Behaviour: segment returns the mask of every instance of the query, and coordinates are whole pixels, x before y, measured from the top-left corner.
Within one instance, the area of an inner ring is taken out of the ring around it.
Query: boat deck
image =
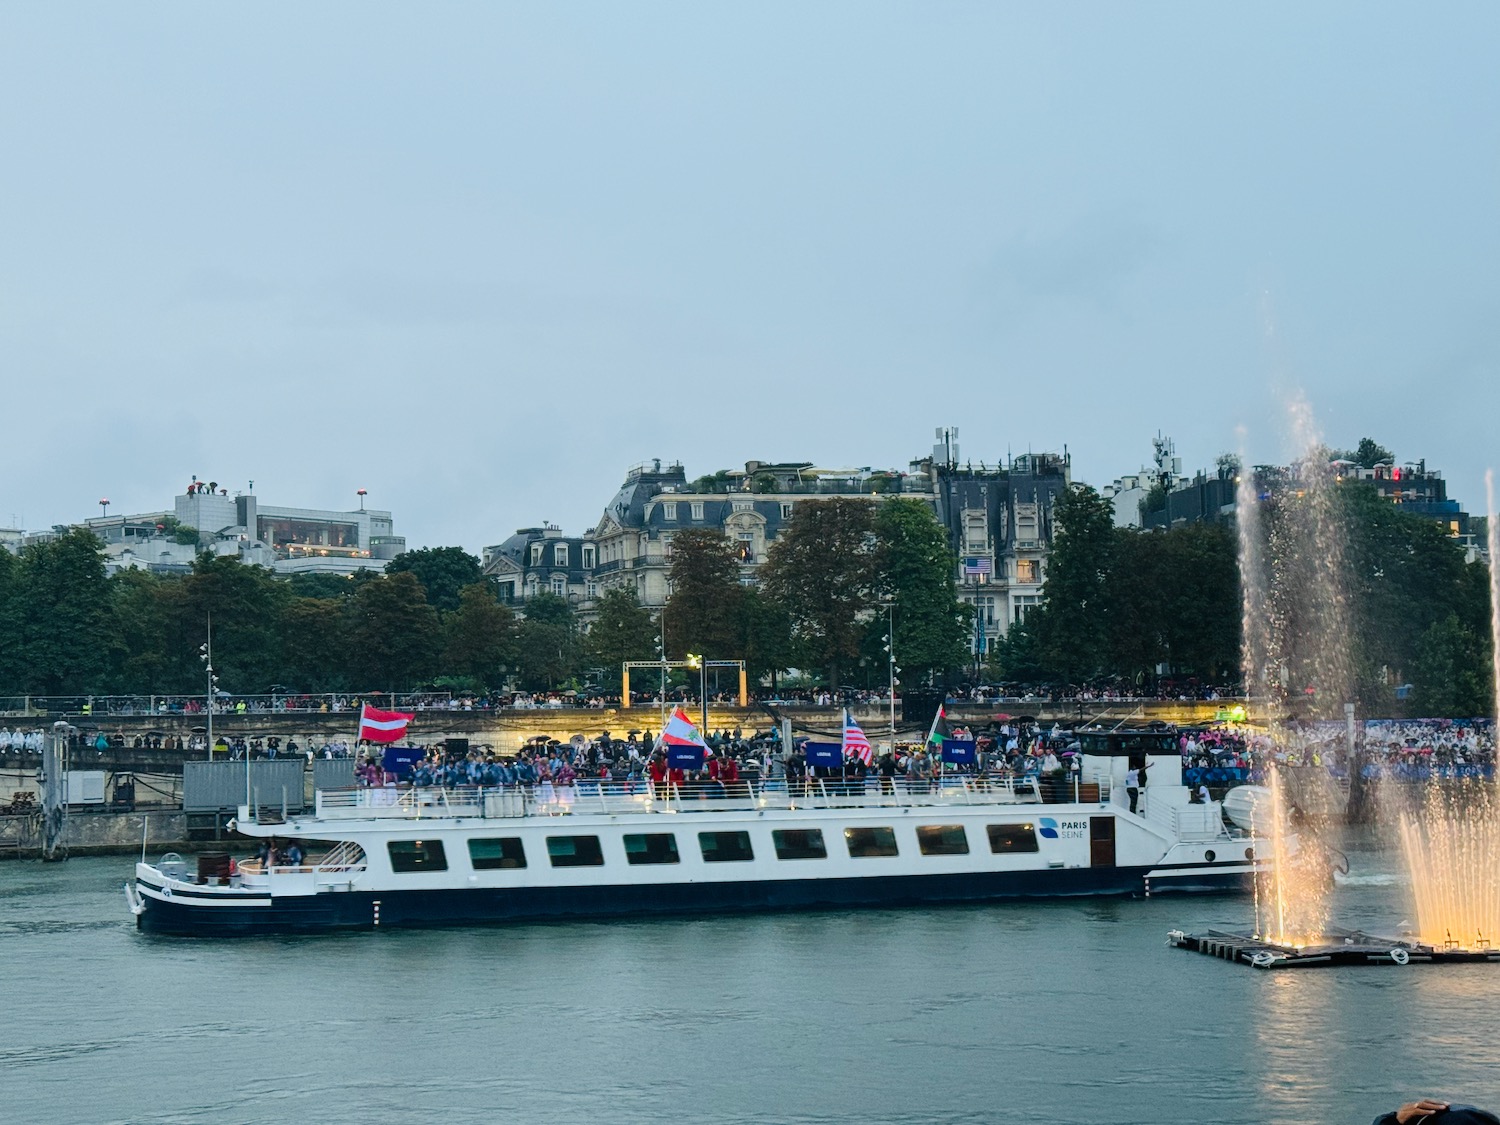
[[[1261,969],[1285,969],[1364,965],[1450,964],[1500,963],[1500,950],[1482,949],[1437,948],[1414,941],[1399,940],[1357,931],[1330,929],[1321,942],[1302,946],[1290,946],[1264,940],[1248,933],[1214,930],[1199,934],[1170,931],[1167,943],[1177,948]]]

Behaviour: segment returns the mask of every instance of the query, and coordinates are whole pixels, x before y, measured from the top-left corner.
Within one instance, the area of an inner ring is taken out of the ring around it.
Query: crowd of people
[[[685,770],[672,766],[648,729],[617,738],[607,732],[594,739],[552,740],[537,738],[514,753],[500,753],[486,746],[454,754],[445,743],[399,754],[401,766],[394,766],[381,747],[360,747],[355,777],[360,786],[463,787],[516,788],[538,793],[543,800],[570,801],[581,785],[592,790],[595,782],[612,782],[627,791],[647,784],[676,786],[690,793],[728,795],[757,791],[765,782],[797,792],[819,783],[832,792],[861,790],[877,781],[888,791],[900,780],[904,788],[932,786],[946,777],[1033,782],[1048,776],[1064,779],[1078,774],[1080,758],[1070,732],[1011,722],[976,732],[961,726],[949,730],[949,738],[975,746],[971,762],[943,761],[936,747],[921,741],[901,743],[866,762],[850,755],[839,765],[816,764],[806,751],[807,740],[799,739],[788,753],[775,732],[716,731],[707,735],[701,770]]]
[[[202,694],[34,698],[14,701],[35,711],[84,716],[200,716],[212,710],[215,715],[330,714],[357,712],[362,703],[403,711],[600,710],[621,706],[621,693],[597,686],[584,690],[459,692],[433,691],[387,694],[276,692],[247,695],[217,694],[211,706]],[[1211,685],[1195,682],[1162,682],[1147,690],[1135,685],[1050,685],[981,683],[953,688],[945,695],[949,704],[987,706],[1008,703],[1112,703],[1154,701],[1217,701],[1235,698],[1235,685]],[[749,693],[753,702],[777,706],[832,709],[841,707],[886,706],[891,702],[886,686],[833,690],[820,686],[795,686],[784,683],[774,689],[755,685]],[[629,695],[632,706],[653,706],[663,702],[661,688],[648,677]],[[701,697],[698,683],[667,685],[665,703],[696,703]],[[738,702],[737,690],[710,683],[709,702],[728,706]]]
[[[27,729],[18,728],[13,730],[7,727],[0,726],[0,753],[10,751],[39,752],[43,747],[46,734],[41,728]]]

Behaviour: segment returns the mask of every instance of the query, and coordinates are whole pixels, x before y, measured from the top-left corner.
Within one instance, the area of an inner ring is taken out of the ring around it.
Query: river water
[[[93,858],[56,865],[0,863],[1,1119],[23,1122],[530,1122],[1066,1122],[1361,1123],[1420,1094],[1499,1105],[1495,1044],[1500,1031],[1500,965],[1261,972],[1165,947],[1167,929],[1249,925],[1251,902],[1235,898],[1081,901],[946,909],[765,916],[209,942],[138,935],[120,889],[131,861]],[[1394,854],[1365,845],[1351,850],[1353,877],[1336,893],[1335,923],[1390,933],[1410,912]]]

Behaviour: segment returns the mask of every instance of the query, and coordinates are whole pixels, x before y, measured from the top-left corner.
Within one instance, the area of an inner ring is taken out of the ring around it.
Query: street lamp
[[[212,663],[212,637],[211,610],[207,617],[207,640],[200,648],[200,660],[204,663],[207,680],[207,727],[208,759],[212,762],[214,753],[213,730],[213,718],[214,696],[217,683]]]
[[[889,690],[888,702],[889,710],[890,753],[895,754],[895,688],[898,682],[896,676],[900,670],[896,663],[894,652],[894,628],[893,624],[894,598],[886,597],[881,600],[887,609],[888,627],[884,645],[888,660]]]
[[[107,517],[107,509],[111,502],[108,498],[101,498],[98,502],[101,507],[101,517]]]
[[[656,642],[659,663],[660,679],[659,705],[660,713],[659,731],[664,729],[666,724],[666,694],[667,664],[664,647],[664,609],[662,615],[659,619],[659,630]],[[629,701],[623,701],[628,705]]]
[[[708,716],[707,683],[707,663],[702,654],[686,653],[688,666],[699,670],[701,678],[701,704],[702,724],[701,733],[707,738]]]

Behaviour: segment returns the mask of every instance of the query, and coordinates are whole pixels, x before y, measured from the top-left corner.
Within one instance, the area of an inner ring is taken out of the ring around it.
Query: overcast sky
[[[363,486],[414,545],[484,545],[547,518],[577,534],[593,524],[629,465],[654,456],[683,460],[691,476],[757,459],[896,468],[931,449],[934,426],[957,423],[965,459],[1069,447],[1076,477],[1098,485],[1140,467],[1159,428],[1175,440],[1186,469],[1208,466],[1245,431],[1253,460],[1284,459],[1282,397],[1304,388],[1330,443],[1350,446],[1365,434],[1445,472],[1454,496],[1481,512],[1500,410],[1500,4],[834,4],[46,4],[0,1],[0,329],[4,413],[0,521],[36,528],[93,515],[103,495],[119,514],[167,506],[194,473],[282,505],[351,508]]]

